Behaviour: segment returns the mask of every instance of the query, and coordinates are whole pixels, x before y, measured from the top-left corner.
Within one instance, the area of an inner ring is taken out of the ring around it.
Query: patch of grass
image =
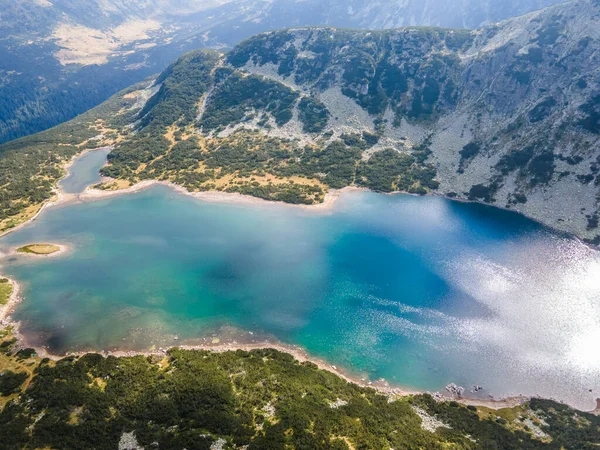
[[[0,279],[0,306],[6,305],[8,302],[13,291],[13,287],[9,280],[5,278],[1,278],[3,279]]]
[[[52,244],[32,244],[21,247],[16,250],[19,253],[23,253],[39,255],[47,255],[55,253],[60,251],[60,247],[56,245]]]
[[[42,360],[36,356],[31,355],[31,358],[25,359],[15,355],[16,339],[13,334],[14,331],[12,325],[0,330],[0,373],[4,375],[0,375],[0,412],[4,409],[6,404],[12,400],[28,387],[35,368],[39,363]],[[0,423],[0,430],[4,425]]]

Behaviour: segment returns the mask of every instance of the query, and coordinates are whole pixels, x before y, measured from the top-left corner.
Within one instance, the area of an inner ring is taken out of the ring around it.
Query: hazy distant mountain
[[[348,1],[296,0],[95,0],[0,0],[0,142],[42,130],[73,117],[99,103],[117,91],[163,69],[173,59],[185,52],[198,47],[229,47],[254,34],[272,29],[296,26],[321,25],[358,28],[386,28],[410,25],[432,25],[475,28],[480,25],[520,14],[557,2],[557,0],[484,0],[443,1],[439,0],[352,0]]]
[[[473,29],[494,22],[517,16],[551,5],[558,3],[562,0],[384,0],[353,0],[343,1],[293,0],[235,1],[226,7],[234,15],[228,23],[236,28],[249,29],[253,23],[263,27],[283,28],[287,26],[326,25],[330,26],[375,29],[384,29],[408,26],[437,26],[451,28],[466,28]]]

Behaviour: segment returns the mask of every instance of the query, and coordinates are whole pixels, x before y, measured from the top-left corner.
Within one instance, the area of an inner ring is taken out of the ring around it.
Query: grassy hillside
[[[355,184],[383,191],[405,190],[416,193],[424,193],[436,188],[435,170],[424,162],[425,153],[401,154],[390,150],[368,160],[363,159],[364,152],[375,145],[379,138],[377,131],[341,134],[323,133],[329,120],[330,113],[318,99],[303,94],[279,82],[260,75],[250,75],[231,67],[215,52],[199,51],[184,56],[163,73],[156,82],[162,87],[139,115],[141,127],[139,132],[119,145],[109,156],[109,165],[101,172],[106,176],[127,180],[131,185],[146,179],[168,180],[184,186],[190,191],[217,190],[247,194],[271,200],[309,204],[321,202],[327,190]],[[276,130],[298,120],[307,133],[314,131],[310,141],[304,142],[295,136],[286,137],[284,133],[269,134],[269,130]],[[111,187],[110,182],[101,187]]]

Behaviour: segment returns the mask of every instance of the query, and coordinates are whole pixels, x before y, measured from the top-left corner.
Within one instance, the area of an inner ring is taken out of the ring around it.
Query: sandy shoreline
[[[88,188],[82,193],[77,196],[78,200],[85,202],[98,200],[131,194],[145,190],[157,185],[167,186],[176,192],[205,202],[212,203],[232,204],[241,205],[259,205],[264,206],[275,205],[308,210],[313,211],[330,211],[342,193],[353,192],[367,191],[367,189],[355,187],[347,187],[340,189],[333,189],[327,192],[322,203],[310,205],[300,204],[292,204],[279,201],[267,200],[243,194],[218,191],[206,191],[192,192],[181,186],[169,181],[153,180],[146,180],[127,188],[113,191]]]
[[[92,350],[73,352],[67,352],[61,355],[49,352],[43,347],[33,346],[40,358],[46,358],[57,360],[70,356],[82,356],[89,353],[97,353],[106,357],[110,356],[121,357],[146,356],[164,356],[171,348],[179,348],[185,350],[203,350],[218,353],[242,350],[249,351],[263,349],[273,349],[290,355],[300,362],[310,362],[316,365],[319,369],[327,371],[349,382],[365,388],[371,388],[393,399],[408,396],[428,393],[439,401],[456,401],[466,405],[482,406],[492,409],[512,408],[528,401],[531,397],[517,396],[497,399],[491,396],[487,399],[477,398],[466,395],[460,396],[444,391],[435,392],[411,389],[397,385],[391,385],[384,379],[373,381],[351,375],[345,370],[313,356],[302,347],[266,340],[261,342],[249,343],[239,343],[188,345],[171,346],[154,350]],[[22,299],[19,295],[19,285],[14,280],[10,280],[14,287],[14,291],[8,304],[4,306],[0,312],[0,324],[4,327],[13,326],[12,334],[17,340],[17,348],[32,348],[21,333],[19,329],[20,323],[11,320],[9,316],[13,309]]]

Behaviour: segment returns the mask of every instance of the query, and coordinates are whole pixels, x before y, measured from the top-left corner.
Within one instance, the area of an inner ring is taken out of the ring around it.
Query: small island
[[[16,253],[23,253],[37,255],[49,255],[54,254],[61,251],[62,247],[58,245],[52,244],[30,244],[17,248]]]

